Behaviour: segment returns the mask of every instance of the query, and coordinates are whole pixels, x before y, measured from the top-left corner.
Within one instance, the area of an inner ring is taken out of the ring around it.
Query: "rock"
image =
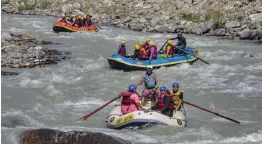
[[[184,25],[188,22],[185,20],[184,20],[180,22],[180,25]]]
[[[218,29],[216,30],[216,34],[214,35],[219,36],[225,36],[226,32],[225,34],[225,29],[223,28]]]
[[[227,21],[225,25],[226,28],[233,28],[240,27],[240,25],[241,27],[240,22],[234,21]]]
[[[169,30],[169,26],[168,25],[164,25],[162,26],[158,26],[154,27],[154,31],[161,33],[168,32]]]
[[[72,5],[74,9],[80,9],[81,7],[81,5],[77,2],[76,2]]]
[[[65,15],[65,13],[69,13],[73,11],[73,7],[72,4],[66,4],[62,6],[62,11]]]
[[[45,143],[52,144],[88,144],[86,143],[95,144],[131,144],[131,142],[126,141],[122,139],[111,136],[101,133],[97,132],[77,131],[64,132],[56,130],[50,129],[38,129],[34,130],[30,130],[23,133],[20,143],[23,144],[47,144]]]
[[[251,37],[252,32],[248,29],[244,29],[246,30],[243,30],[239,32],[238,33],[239,38],[242,39],[248,39],[249,37],[250,35]]]
[[[253,14],[249,15],[249,18],[253,21],[258,21],[262,22],[262,13],[256,13],[258,14]]]
[[[261,14],[262,10],[262,7],[256,6],[255,5],[254,9],[256,12],[260,12]]]
[[[241,28],[241,30],[243,30],[247,28],[247,25],[242,25]]]
[[[200,23],[200,25],[199,25],[201,30],[202,30],[203,35],[204,34],[207,33],[213,28],[214,22],[210,20],[208,21],[207,21],[204,23]]]
[[[145,27],[144,24],[131,24],[130,23],[129,28],[135,31],[143,31],[141,30]]]
[[[241,54],[241,57],[254,57],[254,55],[249,53],[245,53]]]
[[[12,36],[8,33],[2,33],[1,38],[2,39],[8,40],[12,39]]]
[[[16,125],[20,123],[20,121],[9,121],[2,118],[1,126],[8,127],[16,127],[13,125]],[[3,76],[7,75],[9,76],[12,75],[17,75],[20,73],[14,72],[9,72],[1,71],[1,75],[5,75]]]

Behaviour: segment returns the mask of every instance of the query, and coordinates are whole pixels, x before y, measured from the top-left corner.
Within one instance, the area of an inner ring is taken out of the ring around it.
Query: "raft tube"
[[[156,111],[151,111],[145,112],[140,110],[136,111],[126,114],[123,115],[121,112],[121,106],[115,106],[109,113],[107,118],[106,119],[107,127],[110,128],[114,129],[133,128],[142,128],[155,125],[162,125],[171,126],[182,127],[186,127],[187,122],[185,116],[181,111],[177,111],[175,114],[174,112],[172,117],[170,117]]]
[[[148,65],[152,65],[153,68],[159,68],[163,66],[167,67],[170,66],[177,65],[175,64],[188,63],[193,64],[197,59],[197,57],[194,57],[198,55],[198,50],[194,48],[189,48],[189,47],[185,49],[187,50],[186,51],[191,54],[181,55],[176,54],[171,58],[159,58],[151,60],[151,64],[149,60],[134,60],[131,58],[122,56],[117,54],[113,54],[112,56],[108,57],[108,63],[109,63],[111,68],[115,69],[119,69],[125,71],[140,70],[144,70],[146,69]]]
[[[75,27],[68,24],[64,22],[56,22],[53,26],[53,31],[57,33],[62,32],[78,32],[82,31],[91,32],[97,32],[98,30],[98,29],[97,25],[93,25],[86,27]]]

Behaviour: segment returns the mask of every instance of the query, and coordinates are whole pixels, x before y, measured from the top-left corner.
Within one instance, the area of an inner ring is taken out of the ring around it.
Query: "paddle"
[[[184,103],[188,104],[189,105],[193,106],[200,109],[213,114],[226,119],[233,122],[240,124],[240,122],[231,118],[223,116],[218,113],[212,111],[201,107],[197,105],[184,101]]]
[[[167,40],[164,44],[160,49],[158,52],[159,53],[164,47],[166,45],[168,40]]]
[[[176,47],[178,49],[182,51],[195,57],[206,64],[210,65],[209,64],[209,63],[201,58],[197,56],[194,54],[192,54],[180,48]]]
[[[105,107],[106,106],[113,102],[119,98],[121,97],[119,96],[118,96],[114,98],[108,102],[98,108],[90,113],[80,118],[82,120],[84,120],[89,119],[87,118],[94,114],[98,111]]]

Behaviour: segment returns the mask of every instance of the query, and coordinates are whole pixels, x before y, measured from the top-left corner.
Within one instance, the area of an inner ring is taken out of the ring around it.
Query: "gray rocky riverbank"
[[[38,40],[32,37],[32,35],[12,34],[6,33],[2,33],[1,44],[1,67],[22,68],[29,68],[42,67],[49,64],[55,64],[59,61],[69,58],[68,55],[72,54],[69,52],[62,52],[57,50],[53,50],[46,48],[43,47],[43,45],[47,45],[52,44],[54,43],[42,40]]]
[[[93,15],[94,21],[102,25],[113,25],[117,27],[130,29],[136,31],[156,32],[163,33],[175,33],[179,31],[186,33],[200,35],[215,36],[232,39],[236,38],[253,40],[262,37],[262,0],[180,0],[103,0],[64,0],[62,1],[54,0],[2,0],[2,11],[9,13],[24,14],[30,14],[56,16],[61,16],[66,13],[75,15],[87,12]]]

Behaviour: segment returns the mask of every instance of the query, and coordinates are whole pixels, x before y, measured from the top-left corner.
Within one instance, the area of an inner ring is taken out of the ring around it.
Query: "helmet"
[[[160,91],[167,91],[167,88],[165,86],[161,86],[160,89]]]
[[[174,87],[178,87],[179,89],[179,83],[175,82],[174,82],[172,86]]]
[[[142,46],[143,44],[143,42],[139,42],[139,45]]]
[[[86,14],[87,15],[89,15],[88,11]]]
[[[71,18],[68,16],[67,15],[66,20],[69,20]]]
[[[151,41],[148,37],[146,40],[147,44],[148,43]]]
[[[168,44],[172,45],[172,40],[168,40],[167,43]]]
[[[178,37],[182,37],[182,33],[180,31],[178,34]]]
[[[121,44],[125,44],[125,41],[123,40],[122,39]]]
[[[153,45],[153,42],[151,41],[147,44],[152,45]]]
[[[136,85],[135,84],[131,84],[129,87],[129,91],[132,92],[134,92],[136,89]]]
[[[79,14],[77,18],[81,19],[82,18]]]
[[[153,69],[153,66],[152,65],[148,65],[147,68],[148,69]]]
[[[141,49],[140,48],[140,47],[137,43],[135,46],[136,51],[137,50]]]

